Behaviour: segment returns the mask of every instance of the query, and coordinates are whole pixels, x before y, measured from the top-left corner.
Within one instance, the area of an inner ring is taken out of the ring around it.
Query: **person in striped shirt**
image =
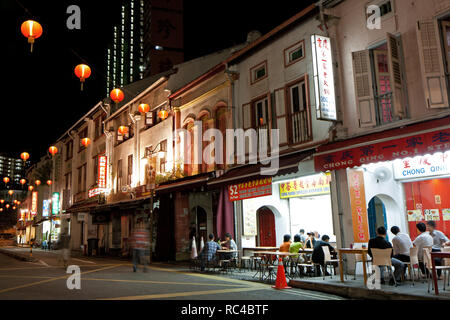
[[[136,272],[138,263],[141,262],[143,265],[143,271],[147,273],[147,258],[150,245],[149,232],[148,230],[141,228],[136,228],[132,233],[130,239],[130,244],[132,251],[133,272]]]

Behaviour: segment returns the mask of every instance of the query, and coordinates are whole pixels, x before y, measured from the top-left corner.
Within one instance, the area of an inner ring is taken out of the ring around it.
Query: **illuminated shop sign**
[[[52,196],[52,213],[53,215],[57,215],[59,214],[59,210],[60,196],[58,192],[54,192]]]
[[[302,177],[297,179],[282,183],[280,183],[280,198],[302,197],[318,195],[329,194],[330,192],[330,187],[331,173],[322,173],[322,174],[306,177]]]
[[[394,178],[398,180],[407,179],[427,177],[442,175],[446,175],[450,174],[450,151],[443,153],[437,153],[430,155],[419,156],[411,158],[397,159],[393,161]]]
[[[43,200],[43,203],[42,216],[45,217],[49,216],[50,204],[50,200]]]
[[[98,159],[98,187],[101,188],[106,188],[107,167],[107,156],[99,156]]]
[[[317,117],[318,119],[329,120],[337,120],[336,104],[335,100],[334,81],[332,59],[330,42],[330,38],[313,34],[311,37],[314,74],[314,82],[316,103]]]
[[[32,194],[32,198],[31,211],[31,215],[33,216],[37,214],[38,198],[38,192],[36,191],[35,190]]]
[[[229,200],[234,201],[248,199],[253,198],[270,195],[272,194],[272,178],[262,178],[264,179],[259,179],[241,183],[228,186],[229,196]]]

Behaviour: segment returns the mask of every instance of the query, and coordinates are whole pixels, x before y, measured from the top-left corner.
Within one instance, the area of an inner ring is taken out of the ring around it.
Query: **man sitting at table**
[[[285,234],[284,237],[284,241],[281,245],[279,249],[280,252],[289,252],[290,247],[291,243],[291,236],[289,234]]]
[[[392,245],[385,239],[386,235],[386,228],[383,226],[379,226],[376,231],[377,235],[375,238],[369,240],[368,247],[368,253],[371,258],[373,258],[371,249],[385,249],[392,248]],[[403,262],[393,257],[393,252],[391,252],[391,262],[395,269],[394,272],[395,281],[400,282],[401,280],[401,275],[404,271],[406,266],[403,263]],[[380,266],[381,284],[384,284],[384,278],[383,276],[384,266]],[[394,278],[391,278],[389,284],[392,285],[395,283]]]
[[[221,249],[221,247],[218,243],[214,241],[214,234],[210,233],[208,237],[210,241],[208,241],[203,249],[200,253],[198,257],[199,260],[200,258],[201,264],[201,271],[204,271],[206,263],[209,262],[214,261],[216,258],[216,251]]]
[[[321,240],[316,241],[313,251],[312,256],[312,262],[321,265],[325,271],[325,275],[330,275],[326,269],[325,266],[325,258],[324,253],[322,247],[324,246],[328,246],[330,253],[334,252],[334,248],[329,244],[329,239],[330,239],[328,235],[323,235]],[[316,272],[319,276],[321,275],[320,268],[319,266],[316,266]]]
[[[229,250],[237,250],[237,247],[237,246],[230,233],[226,233],[225,236],[225,241],[220,242],[220,245],[224,248],[228,249]],[[237,258],[237,251],[236,252],[226,253],[225,256],[228,259]]]

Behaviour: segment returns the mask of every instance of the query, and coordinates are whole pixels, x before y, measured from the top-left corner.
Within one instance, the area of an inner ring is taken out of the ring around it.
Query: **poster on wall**
[[[246,236],[256,236],[257,234],[257,226],[256,213],[256,209],[253,203],[246,202],[245,204],[244,202],[243,213],[243,235]]]
[[[420,221],[424,220],[423,218],[422,211],[420,210],[407,210],[407,213],[408,221]]]
[[[440,220],[439,215],[439,209],[426,209],[424,210],[425,214],[425,220],[428,221],[438,221]]]
[[[359,243],[364,243],[369,241],[368,221],[367,206],[365,197],[364,176],[363,172],[358,170],[350,169],[347,173],[348,177],[350,198],[352,215],[354,242]]]
[[[305,197],[310,196],[321,195],[330,193],[330,189],[331,173],[322,173],[320,174],[296,179],[279,184],[280,186],[280,198]]]
[[[442,209],[443,221],[450,221],[450,209]]]

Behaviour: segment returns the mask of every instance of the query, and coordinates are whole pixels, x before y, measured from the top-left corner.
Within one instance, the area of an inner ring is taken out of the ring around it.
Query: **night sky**
[[[18,158],[21,152],[26,151],[30,153],[32,162],[38,161],[41,156],[45,155],[49,146],[53,143],[81,117],[105,96],[104,85],[106,74],[104,61],[106,44],[111,41],[112,27],[120,20],[120,0],[57,0],[1,0],[0,5],[1,16],[2,92],[1,101],[2,137],[0,141],[0,153]],[[264,34],[315,1],[307,0],[280,0],[276,1],[230,0],[225,1],[213,0],[184,0],[184,36],[185,60],[189,60],[245,41],[249,30],[259,30]],[[26,39],[20,32],[22,22],[29,19],[37,20],[44,29],[43,35],[35,41],[32,54]],[[75,4],[81,7],[81,30],[69,30],[66,26],[66,21],[69,16],[66,12],[68,6]],[[80,91],[80,82],[73,72],[75,65],[85,62],[93,69],[90,78],[86,80],[84,91]]]

